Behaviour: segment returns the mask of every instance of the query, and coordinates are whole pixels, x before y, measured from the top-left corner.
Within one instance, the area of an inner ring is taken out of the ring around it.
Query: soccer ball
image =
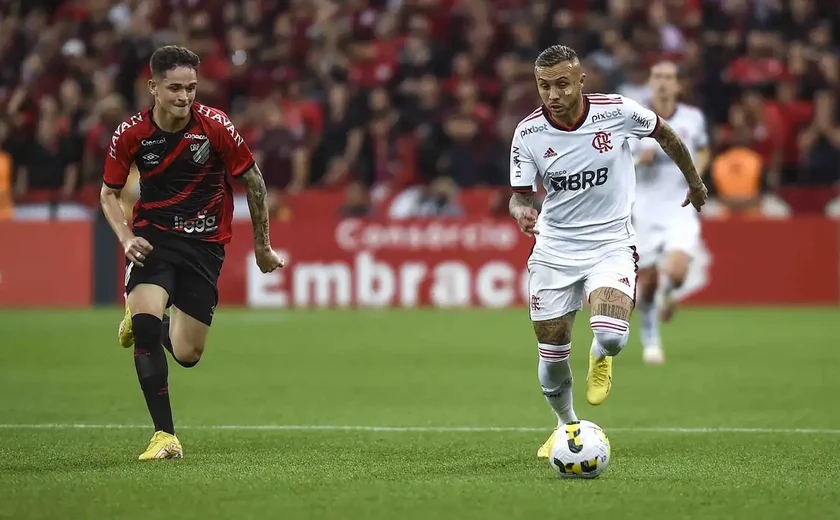
[[[606,469],[609,463],[611,450],[609,439],[599,426],[589,421],[583,420],[569,423],[559,428],[555,434],[555,441],[552,447],[549,459],[549,464],[562,478],[596,478]]]

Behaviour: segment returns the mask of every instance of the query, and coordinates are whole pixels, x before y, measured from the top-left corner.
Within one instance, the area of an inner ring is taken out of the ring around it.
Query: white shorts
[[[669,221],[667,225],[656,223],[651,224],[634,222],[637,236],[638,251],[640,256],[639,267],[647,268],[656,266],[663,261],[667,254],[674,251],[680,251],[692,256],[697,252],[701,241],[701,231],[699,219],[695,218],[682,218]]]
[[[585,295],[587,300],[596,288],[609,287],[617,289],[635,300],[636,278],[638,257],[635,247],[619,246],[601,251],[595,257],[585,260],[573,260],[560,258],[536,246],[528,260],[529,278],[530,317],[532,321],[542,321],[559,317],[582,308]]]

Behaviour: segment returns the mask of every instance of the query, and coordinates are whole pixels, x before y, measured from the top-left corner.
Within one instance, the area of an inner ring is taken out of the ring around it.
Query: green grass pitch
[[[115,343],[120,309],[92,311],[0,311],[0,518],[29,519],[390,519],[480,519],[605,518],[649,520],[695,518],[826,519],[840,517],[840,377],[840,323],[838,309],[796,309],[685,309],[663,330],[669,363],[661,367],[644,367],[636,335],[615,364],[613,394],[603,406],[591,407],[585,402],[584,383],[590,335],[586,314],[579,315],[572,351],[578,416],[601,424],[613,443],[612,463],[601,478],[591,481],[561,481],[535,453],[554,423],[536,380],[536,347],[525,311],[344,311],[220,310],[200,366],[189,371],[170,363],[170,388],[178,433],[186,451],[184,460],[141,463],[135,460],[152,433],[130,354]],[[389,430],[339,427],[408,427]]]

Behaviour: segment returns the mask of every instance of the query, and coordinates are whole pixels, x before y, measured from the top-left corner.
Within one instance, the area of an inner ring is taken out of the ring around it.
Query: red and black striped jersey
[[[161,130],[152,119],[152,109],[147,109],[132,116],[121,124],[112,135],[109,153],[105,161],[104,182],[107,186],[119,189],[125,185],[131,164],[135,162],[140,176],[140,197],[134,207],[133,224],[135,233],[141,236],[147,231],[161,231],[183,237],[224,244],[230,241],[233,210],[233,196],[228,177],[238,177],[254,165],[254,158],[249,148],[224,112],[195,102],[191,110],[191,120],[183,130],[172,133]]]

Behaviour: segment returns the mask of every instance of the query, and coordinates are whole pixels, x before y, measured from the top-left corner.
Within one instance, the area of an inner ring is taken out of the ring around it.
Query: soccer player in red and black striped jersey
[[[253,226],[256,262],[264,274],[284,265],[270,245],[265,183],[251,151],[224,112],[195,102],[199,57],[184,47],[166,46],[156,50],[150,60],[152,76],[148,86],[155,100],[153,107],[133,115],[115,130],[106,162],[101,197],[102,209],[124,249],[126,260],[126,314],[120,326],[120,344],[126,348],[134,346],[135,367],[156,432],[140,461],[183,457],[183,449],[175,434],[168,389],[168,368],[164,348],[184,367],[194,367],[201,357],[218,299],[217,282],[225,255],[225,245],[230,241],[233,201],[229,177],[244,182]],[[140,197],[134,207],[133,226],[129,227],[119,198],[133,162],[140,173]],[[164,311],[171,307],[169,317]]]

